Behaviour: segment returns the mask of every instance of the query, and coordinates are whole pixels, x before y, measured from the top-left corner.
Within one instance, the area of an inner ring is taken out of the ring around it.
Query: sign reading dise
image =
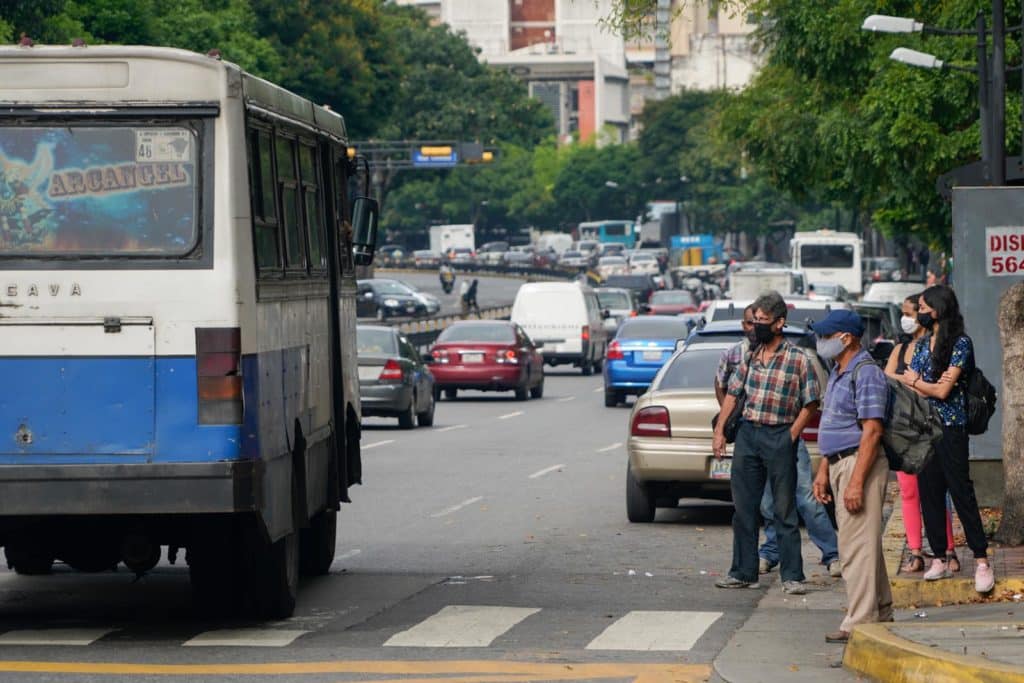
[[[989,277],[1013,276],[1024,276],[1024,226],[1000,226],[986,228],[986,269]]]

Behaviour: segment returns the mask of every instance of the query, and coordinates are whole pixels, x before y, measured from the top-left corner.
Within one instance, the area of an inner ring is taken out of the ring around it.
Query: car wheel
[[[655,501],[645,485],[639,482],[634,478],[631,468],[627,465],[626,490],[626,503],[628,520],[633,523],[649,523],[654,521],[656,509]]]
[[[603,358],[598,358],[594,363],[594,368],[595,372],[600,372],[603,370],[604,360]]]
[[[453,388],[448,388],[450,389],[445,389],[444,393],[446,400],[455,400],[457,396],[457,389]]]
[[[526,386],[522,386],[515,389],[515,400],[520,401],[524,401],[528,399],[529,394],[528,390]]]
[[[606,388],[604,394],[604,401],[605,407],[614,408],[620,403],[620,396],[619,392],[612,390]]]
[[[386,317],[384,310],[380,307],[377,307],[375,316],[377,321],[385,321]]]
[[[544,387],[544,381],[543,376],[540,382],[534,387],[530,391],[531,398],[536,399],[540,399],[543,397]]]
[[[413,429],[415,426],[416,413],[415,412],[416,397],[414,394],[406,411],[399,415],[398,419],[399,427],[403,429]]]
[[[421,427],[432,427],[434,423],[434,417],[436,404],[434,395],[432,394],[426,411],[417,414],[417,424]]]

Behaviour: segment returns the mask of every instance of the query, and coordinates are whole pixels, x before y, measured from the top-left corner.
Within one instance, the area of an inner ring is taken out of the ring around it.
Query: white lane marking
[[[478,496],[466,500],[458,504],[451,506],[431,515],[432,518],[437,518],[449,515],[466,507],[474,504],[482,500],[483,496]]]
[[[600,387],[596,389],[591,393],[601,393],[604,391],[604,387]]]
[[[541,610],[534,608],[525,608],[451,605],[445,607],[437,613],[407,630],[393,635],[384,645],[391,647],[487,647],[496,639],[528,617]]]
[[[698,640],[717,619],[722,616],[722,612],[660,611],[631,611],[608,627],[596,638],[587,645],[585,649],[590,650],[669,651],[689,651]]]
[[[499,416],[498,419],[504,420],[520,416],[524,414],[524,411],[516,411],[514,412]]]
[[[70,628],[68,629],[34,629],[10,631],[0,635],[0,646],[7,645],[74,646],[87,646],[118,629],[108,629]]]
[[[565,467],[565,464],[558,464],[538,471],[528,476],[529,479],[535,479],[543,476],[549,473],[556,471]]]
[[[463,425],[454,425],[434,430],[432,430],[436,433],[441,433],[456,430],[464,429],[468,428],[468,425],[461,424]]]
[[[203,632],[182,644],[183,646],[202,647],[284,647],[289,645],[301,636],[310,632],[303,630],[244,628],[238,629],[222,629]]]
[[[396,440],[386,440],[382,441],[376,442],[369,444],[363,445],[360,450],[367,450],[378,447],[394,443]]]
[[[562,403],[571,401],[576,400],[576,396],[567,396],[569,397],[564,397],[556,400],[556,402]]]
[[[608,446],[597,450],[596,453],[602,453],[612,451],[622,447],[623,445],[620,441],[615,443]]]
[[[361,549],[352,549],[341,554],[335,555],[334,561],[344,560],[352,558],[362,553]]]

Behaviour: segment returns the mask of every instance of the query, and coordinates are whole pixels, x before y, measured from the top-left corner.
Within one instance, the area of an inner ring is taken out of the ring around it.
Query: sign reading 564
[[[1024,226],[1000,226],[986,228],[986,265],[988,277],[1024,275]]]

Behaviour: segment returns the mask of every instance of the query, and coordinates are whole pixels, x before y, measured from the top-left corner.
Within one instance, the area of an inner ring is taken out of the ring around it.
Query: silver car
[[[412,344],[394,328],[385,326],[357,325],[357,353],[361,403],[363,417],[397,417],[399,426],[404,429],[411,429],[417,425],[424,427],[433,425],[435,408],[434,377]]]

